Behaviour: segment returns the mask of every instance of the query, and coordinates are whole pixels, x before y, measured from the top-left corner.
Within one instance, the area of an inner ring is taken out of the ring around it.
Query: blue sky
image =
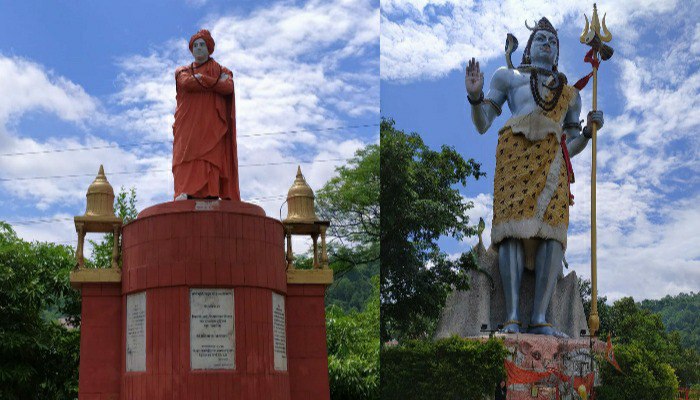
[[[199,28],[209,28],[217,44],[213,57],[233,71],[236,93],[242,199],[257,202],[276,217],[300,162],[309,183],[318,190],[332,175],[335,167],[344,163],[359,148],[378,141],[379,99],[379,1],[248,1],[184,0],[180,1],[60,2],[3,2],[0,17],[0,171],[0,220],[10,221],[22,238],[75,244],[72,216],[83,214],[86,189],[102,163],[113,187],[136,187],[140,209],[172,198],[171,141],[175,97],[174,68],[192,61],[186,43]],[[29,177],[63,176],[71,174],[88,175],[81,177],[25,180]],[[102,149],[59,152],[53,150],[94,147]],[[273,162],[285,165],[249,166]],[[28,152],[44,153],[15,155]]]
[[[700,149],[699,76],[700,44],[700,3],[676,0],[635,0],[622,2],[598,1],[600,17],[607,13],[606,23],[613,35],[614,57],[602,65],[599,75],[598,108],[604,110],[606,122],[598,141],[598,183],[597,198],[599,291],[613,299],[633,295],[637,300],[700,290],[700,194],[698,153]],[[518,63],[529,34],[523,23],[546,16],[559,31],[561,52],[559,67],[573,83],[591,70],[582,60],[587,49],[578,39],[584,24],[583,14],[591,15],[592,3],[564,1],[512,2],[508,1],[386,0],[381,2],[381,116],[394,118],[399,129],[419,132],[430,147],[437,149],[444,144],[453,146],[465,157],[480,161],[487,176],[461,189],[464,196],[474,202],[473,222],[482,217],[487,221],[486,244],[490,243],[492,188],[497,132],[510,115],[507,107],[485,135],[479,136],[472,123],[464,85],[464,67],[472,56],[480,60],[487,88],[495,69],[506,64],[503,51],[506,34],[511,31],[519,39],[520,47],[512,57]],[[590,277],[590,187],[591,155],[590,146],[572,160],[577,182],[571,187],[577,201],[572,210],[566,259],[579,276]],[[453,255],[467,250],[475,243],[475,238],[464,242],[442,239],[442,249]],[[582,93],[584,117],[591,107],[591,83]]]

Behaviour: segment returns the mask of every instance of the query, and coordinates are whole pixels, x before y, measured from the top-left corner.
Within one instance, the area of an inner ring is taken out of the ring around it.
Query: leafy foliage
[[[344,245],[366,253],[367,258],[361,260],[365,262],[376,261],[379,257],[380,216],[379,197],[379,186],[380,150],[378,145],[370,145],[357,151],[356,155],[347,164],[336,169],[337,175],[328,181],[318,193],[317,204],[322,217],[332,221],[332,232],[334,236],[343,239]]]
[[[379,191],[379,145],[370,145],[358,151],[348,164],[337,169],[337,173],[317,194],[317,207],[320,217],[331,221],[328,248],[330,268],[334,270],[334,282],[327,291],[326,298],[327,338],[331,397],[336,400],[379,399],[379,234],[380,230]],[[311,260],[300,256],[296,265],[311,266]]]
[[[492,338],[485,342],[455,337],[433,341],[426,340],[410,340],[399,346],[383,346],[381,353],[382,366],[381,377],[381,399],[395,400],[411,399],[418,400],[427,399],[477,399],[492,395],[495,386],[505,375],[503,360],[509,354],[502,341]]]
[[[599,398],[609,400],[625,400],[629,399],[654,400],[675,399],[678,383],[672,367],[667,363],[661,362],[658,354],[646,348],[640,342],[632,342],[627,344],[619,344],[615,346],[615,353],[616,359],[624,373],[617,372],[612,365],[603,361],[599,362],[603,379],[603,385],[595,389]]]
[[[330,268],[334,270],[335,278],[334,283],[327,290],[326,305],[337,305],[347,312],[351,310],[361,311],[369,299],[372,292],[372,277],[379,274],[379,234],[380,230],[379,189],[379,161],[380,151],[378,145],[370,145],[358,151],[348,164],[337,168],[337,175],[330,179],[317,194],[317,207],[322,218],[331,221],[328,247]]]
[[[664,324],[669,331],[678,331],[682,343],[685,347],[694,348],[696,352],[700,352],[700,292],[691,294],[681,293],[675,296],[667,296],[658,300],[643,300],[640,305],[643,309],[651,310],[651,312],[660,314]]]
[[[353,268],[344,267],[340,268],[331,263],[331,267],[337,271],[333,284],[329,286],[326,292],[326,305],[340,307],[344,312],[357,311],[362,311],[373,293],[373,288],[372,277],[379,277],[379,261],[366,264],[361,264]]]
[[[100,243],[89,239],[89,241],[93,247],[92,256],[90,259],[85,259],[86,267],[93,268],[101,267],[105,268],[111,266],[114,237],[113,233],[106,233]],[[114,208],[116,215],[122,219],[125,224],[134,220],[138,214],[136,207],[136,194],[134,186],[127,191],[123,186],[115,198]]]
[[[75,262],[73,251],[68,247],[45,243],[29,243],[18,238],[10,226],[0,221],[0,399],[66,399],[77,398],[79,340],[79,331],[71,327],[79,324],[80,306],[79,293],[69,286],[69,274]],[[55,316],[62,316],[64,322],[60,323]]]
[[[417,133],[408,134],[396,129],[392,120],[382,120],[381,125],[381,251],[382,268],[381,281],[381,340],[425,337],[430,335],[448,294],[453,288],[465,290],[468,286],[468,280],[463,268],[474,267],[470,257],[464,257],[458,261],[449,260],[439,248],[437,242],[440,237],[446,235],[459,239],[476,233],[476,229],[470,225],[466,212],[472,207],[453,186],[458,185],[464,186],[470,177],[477,179],[484,175],[480,170],[480,165],[472,159],[466,161],[452,148],[443,145],[440,151],[433,151],[426,146]]]
[[[700,382],[700,356],[694,348],[683,345],[681,332],[675,331],[668,332],[662,319],[662,314],[653,313],[643,305],[659,304],[655,301],[645,300],[640,304],[635,302],[631,297],[623,298],[615,302],[612,306],[608,305],[606,297],[598,296],[598,309],[601,320],[601,331],[599,335],[602,339],[607,337],[608,333],[612,334],[615,347],[616,355],[618,346],[629,347],[628,352],[635,354],[641,351],[645,358],[641,365],[633,364],[639,359],[631,356],[628,367],[632,370],[646,368],[655,373],[655,380],[647,380],[650,391],[659,382],[663,381],[667,385],[671,383],[663,377],[663,371],[653,368],[665,363],[671,370],[677,379],[675,385],[687,387]],[[587,314],[590,307],[590,281],[579,281],[579,286],[584,302],[584,306]],[[617,377],[607,380],[615,370],[603,369],[605,386],[629,384],[633,381],[626,382],[624,377]],[[683,298],[688,295],[681,294],[677,297]]]
[[[327,339],[329,358],[329,372],[331,392],[331,396],[334,400],[379,399],[379,286],[378,275],[373,278],[373,288],[370,298],[362,312],[352,311],[347,313],[337,306],[331,305],[327,310]]]

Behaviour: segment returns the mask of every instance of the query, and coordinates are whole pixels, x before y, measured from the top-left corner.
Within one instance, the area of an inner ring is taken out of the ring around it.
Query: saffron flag
[[[612,365],[620,372],[622,372],[622,371],[616,360],[615,360],[613,348],[611,340],[611,337],[610,332],[608,335],[606,348],[605,353],[605,359]]]

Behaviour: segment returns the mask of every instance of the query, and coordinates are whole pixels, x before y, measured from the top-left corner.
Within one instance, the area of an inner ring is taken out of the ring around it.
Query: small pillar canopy
[[[328,261],[326,241],[326,231],[331,222],[321,220],[316,216],[314,202],[315,197],[313,191],[306,181],[298,165],[296,178],[289,190],[287,199],[288,207],[288,213],[287,218],[283,220],[287,245],[287,270],[289,283],[312,283],[329,284],[333,282],[332,273],[328,266]],[[293,263],[294,257],[292,247],[292,235],[299,235],[310,236],[313,242],[313,270],[297,270]],[[319,246],[318,239],[321,238]]]
[[[75,226],[78,237],[78,245],[76,251],[76,268],[81,270],[84,266],[84,257],[83,252],[85,235],[90,232],[107,233],[114,233],[114,243],[111,268],[118,269],[119,251],[119,240],[122,223],[122,219],[114,214],[114,191],[105,174],[103,165],[100,165],[98,173],[95,179],[88,188],[86,195],[86,211],[84,215],[74,217]]]

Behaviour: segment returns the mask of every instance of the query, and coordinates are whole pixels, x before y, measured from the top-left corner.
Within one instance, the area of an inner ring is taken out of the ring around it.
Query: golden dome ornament
[[[313,223],[318,220],[315,211],[314,202],[315,196],[313,191],[306,181],[301,171],[300,165],[298,168],[296,178],[293,184],[289,189],[287,198],[288,210],[288,216],[282,223]]]
[[[112,187],[105,175],[103,166],[101,164],[97,176],[88,189],[86,196],[86,209],[85,216],[93,216],[97,217],[102,216],[114,216],[114,207],[113,207],[115,195]]]

